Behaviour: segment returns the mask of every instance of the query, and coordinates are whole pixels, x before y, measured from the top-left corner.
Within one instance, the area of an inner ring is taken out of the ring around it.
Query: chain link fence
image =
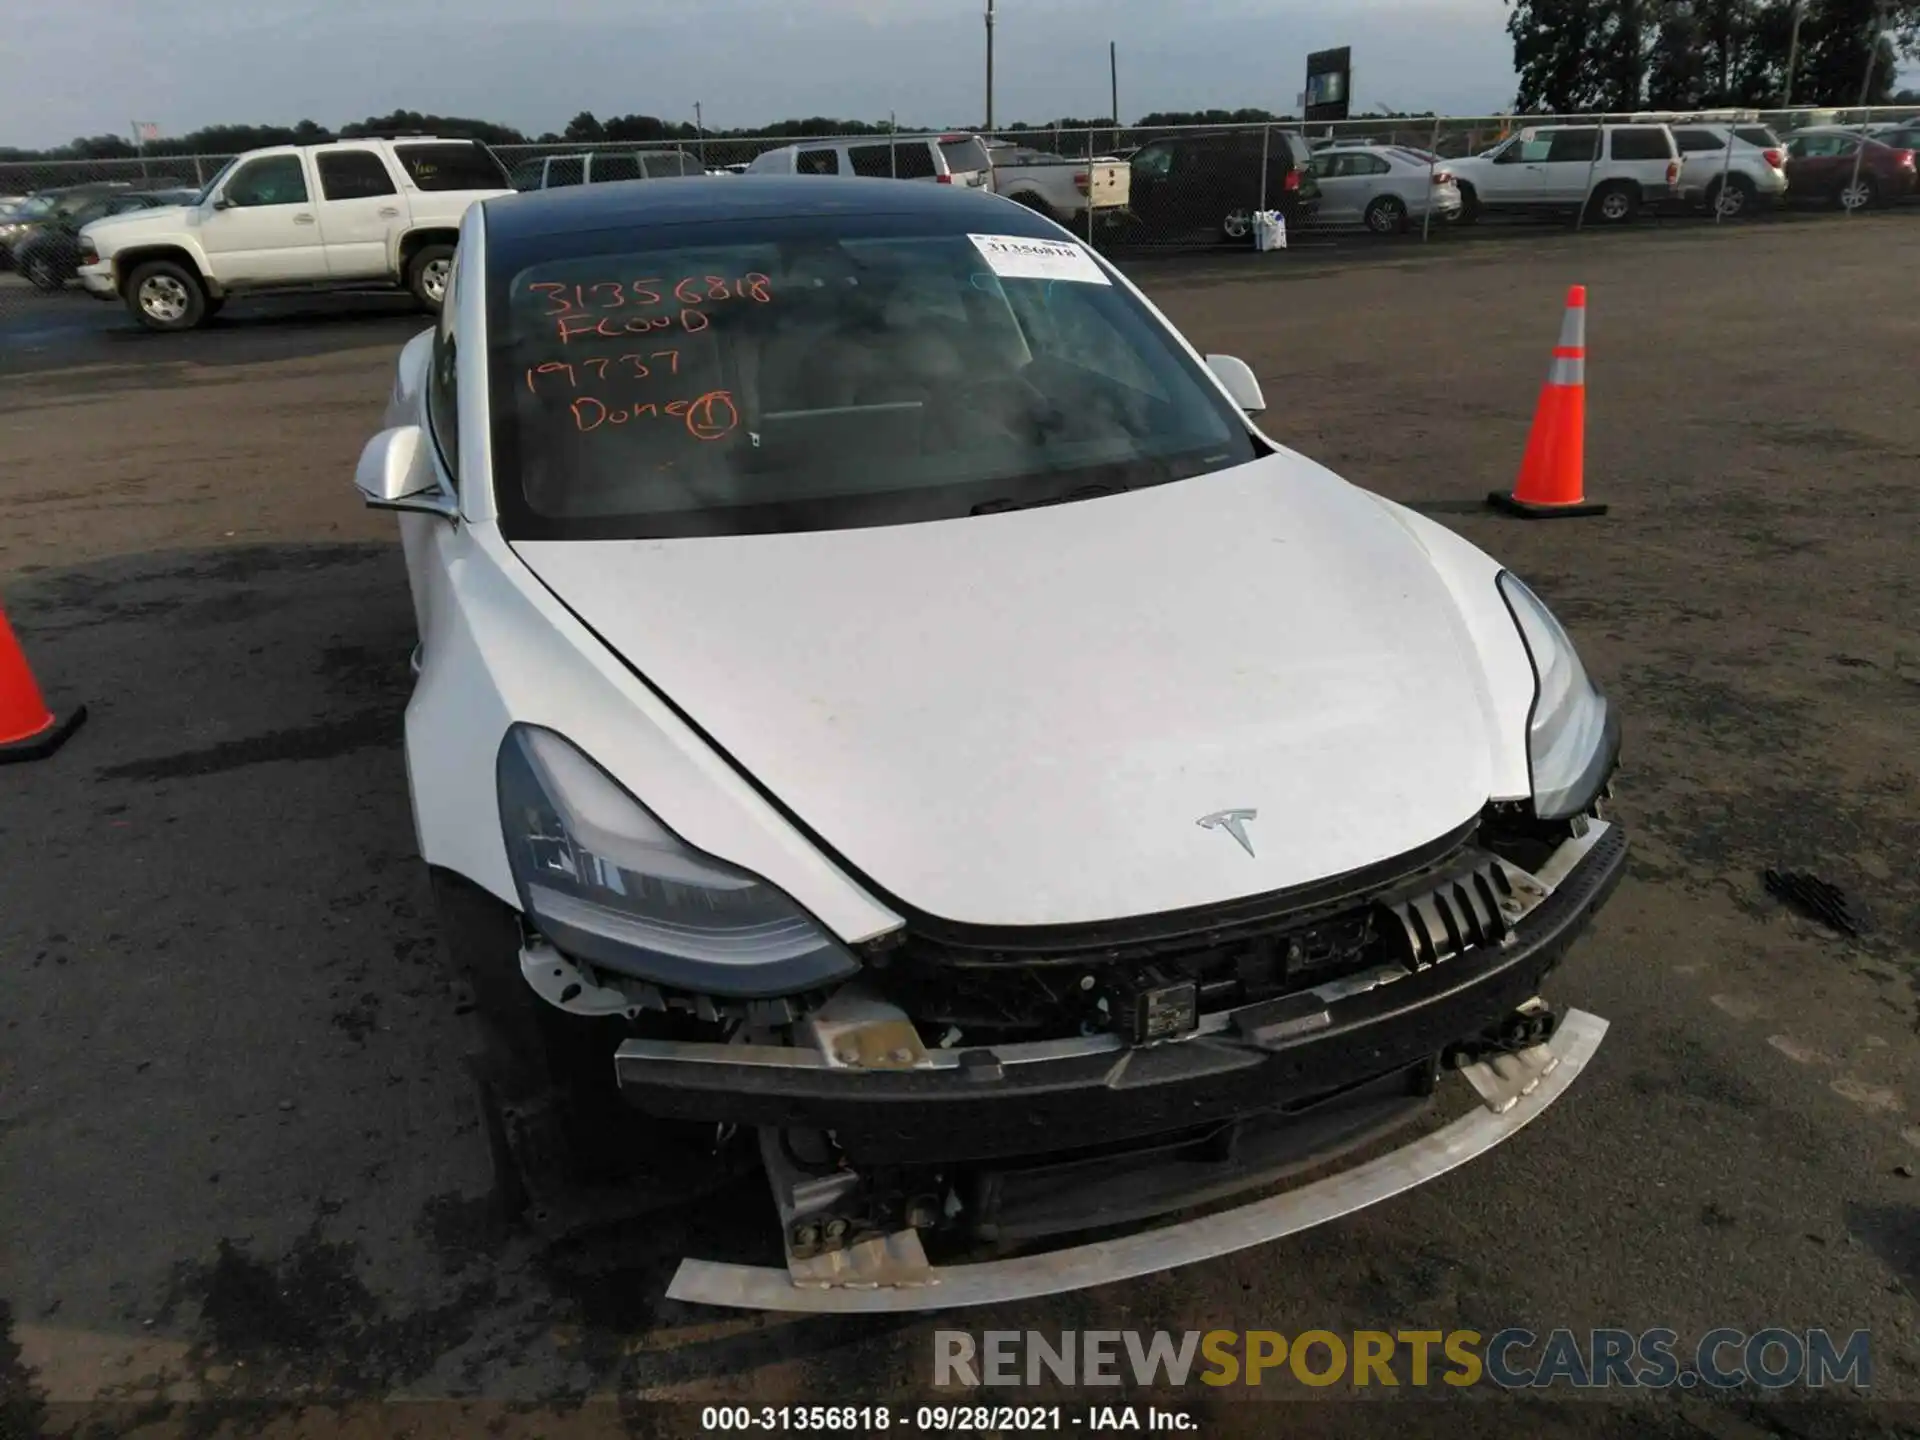
[[[942,155],[951,168],[985,170],[993,189],[1044,213],[1113,254],[1224,246],[1250,248],[1255,212],[1279,211],[1293,243],[1357,238],[1455,244],[1463,233],[1510,235],[1637,219],[1663,225],[1750,223],[1765,214],[1797,210],[1845,213],[1914,199],[1913,147],[1920,146],[1920,116],[1913,107],[1873,109],[1452,117],[1366,117],[1335,123],[1183,127],[1018,128],[967,136],[908,134],[718,137],[655,143],[549,144],[494,147],[516,189],[737,171],[773,150],[791,150],[801,173],[930,176]],[[160,191],[203,187],[233,157],[208,154],[108,160],[0,162],[0,197],[40,197],[66,190],[70,208],[85,190]],[[1620,131],[1599,143],[1597,126],[1625,126],[1644,133],[1665,123],[1679,140],[1678,185],[1668,186],[1664,139],[1622,167]],[[30,225],[0,215],[0,270],[8,269]],[[18,276],[0,276],[0,307],[32,296]],[[1786,173],[1782,196],[1768,170]]]

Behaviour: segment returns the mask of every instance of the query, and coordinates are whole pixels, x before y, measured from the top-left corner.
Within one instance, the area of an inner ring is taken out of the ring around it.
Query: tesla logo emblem
[[[1223,831],[1239,844],[1249,856],[1254,856],[1254,851],[1245,830],[1245,824],[1257,818],[1257,809],[1231,809],[1202,816],[1196,823],[1203,829]]]

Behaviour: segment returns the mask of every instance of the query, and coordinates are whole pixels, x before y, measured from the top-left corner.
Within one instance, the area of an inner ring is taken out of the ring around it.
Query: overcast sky
[[[501,0],[98,0],[86,5],[37,5],[0,48],[0,145],[41,147],[150,120],[176,136],[210,123],[343,123],[400,108],[492,119],[532,133],[558,129],[579,110],[689,118],[698,100],[710,125],[733,128],[811,114],[934,125],[978,121],[984,104],[984,0],[551,0],[542,6]],[[1480,113],[1510,105],[1514,87],[1502,0],[1032,0],[997,0],[995,120],[1104,115],[1108,108],[1107,41],[1117,40],[1122,118],[1158,110],[1253,106],[1293,110],[1309,50],[1353,45],[1356,111],[1370,106]]]

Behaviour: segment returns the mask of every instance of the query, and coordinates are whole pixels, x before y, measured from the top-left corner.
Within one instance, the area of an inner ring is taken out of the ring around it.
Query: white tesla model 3
[[[669,1293],[710,1303],[812,1310],[919,1309],[994,1302],[1157,1270],[1268,1240],[1403,1190],[1486,1150],[1557,1097],[1596,1049],[1605,1022],[1547,1004],[1540,984],[1623,873],[1626,839],[1602,809],[1620,744],[1617,721],[1552,614],[1521,581],[1449,530],[1338,478],[1260,432],[1261,390],[1244,363],[1196,353],[1124,275],[1048,221],[990,194],[886,181],[751,177],[540,192],[472,206],[439,325],[404,348],[385,429],[366,446],[357,480],[368,503],[398,511],[420,642],[405,735],[412,805],[457,986],[477,1024],[476,1071],[504,1177],[523,1195],[614,1174],[655,1191],[744,1155],[767,1172],[786,1264],[685,1259]],[[1277,1182],[1339,1157],[1328,1177],[1280,1189]]]

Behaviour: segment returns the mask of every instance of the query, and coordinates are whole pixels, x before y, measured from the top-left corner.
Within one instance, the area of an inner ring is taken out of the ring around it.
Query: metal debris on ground
[[[1836,931],[1851,936],[1861,935],[1865,922],[1840,889],[1808,873],[1766,869],[1762,875],[1766,889],[1810,917],[1820,921]]]

